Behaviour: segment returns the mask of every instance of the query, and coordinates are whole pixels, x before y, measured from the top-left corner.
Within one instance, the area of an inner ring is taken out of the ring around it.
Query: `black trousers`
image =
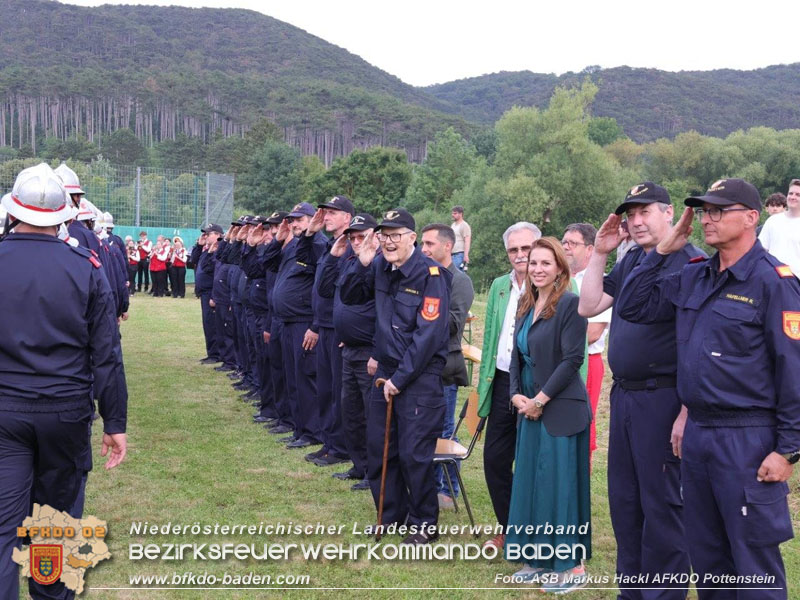
[[[137,287],[137,291],[142,291],[142,283],[144,279],[144,288],[146,291],[149,287],[150,283],[149,259],[144,259],[146,260],[141,260],[138,264]]]
[[[170,283],[173,297],[185,297],[185,285],[186,267],[170,267],[169,273],[170,275]]]
[[[151,273],[153,288],[153,297],[159,297],[164,296],[167,291],[167,271],[165,270],[163,271],[152,271]]]
[[[138,268],[139,263],[133,264],[128,263],[128,275],[129,289],[130,295],[133,295],[136,290],[136,279]]]
[[[210,292],[206,293],[202,293],[200,297],[201,302],[202,320],[206,349],[207,357],[216,358],[221,358],[217,348],[217,334],[215,318],[215,309],[210,306],[209,301],[212,298]]]
[[[510,398],[510,380],[509,373],[496,369],[493,382],[490,414],[487,423],[484,450],[484,474],[494,511],[499,524],[506,526],[508,521],[513,475],[513,464],[515,453],[517,425],[517,413],[511,409]]]
[[[371,355],[371,347],[354,347],[344,346],[342,350],[342,371],[341,416],[347,450],[355,468],[361,476],[366,476],[367,468],[366,427],[366,416],[369,394],[373,379],[367,372],[367,363]]]

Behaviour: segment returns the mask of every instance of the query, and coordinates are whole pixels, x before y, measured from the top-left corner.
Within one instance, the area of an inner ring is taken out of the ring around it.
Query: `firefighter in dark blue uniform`
[[[5,284],[0,299],[0,314],[15,316],[0,320],[0,529],[0,595],[5,598],[18,598],[18,569],[12,561],[12,549],[20,543],[16,533],[34,502],[69,512],[79,494],[84,471],[82,459],[90,450],[89,424],[93,413],[92,392],[99,401],[99,410],[104,422],[103,456],[112,451],[105,468],[115,468],[125,458],[127,389],[120,374],[122,366],[113,295],[97,259],[83,248],[73,247],[56,238],[57,227],[72,211],[61,181],[45,163],[20,172],[9,200],[3,203],[11,218],[13,228],[0,243],[0,280]],[[29,590],[33,598],[71,598],[75,596],[59,582],[43,587],[30,579]]]
[[[681,455],[685,523],[693,570],[699,575],[698,592],[699,599],[787,598],[786,580],[779,545],[793,536],[787,500],[789,478],[800,454],[800,284],[790,269],[765,251],[755,236],[761,209],[760,195],[755,187],[740,178],[716,181],[705,195],[688,198],[682,220],[633,273],[629,281],[630,292],[616,308],[625,319],[648,322],[674,322],[678,344],[678,387],[680,399],[689,412],[684,428],[676,428],[673,443],[675,453]],[[660,279],[657,274],[669,255],[681,247],[691,232],[693,207],[708,244],[718,250],[710,260],[696,259],[679,272]],[[728,578],[772,575],[774,579],[765,584]]]
[[[333,312],[334,302],[332,295],[323,295],[319,289],[322,272],[322,262],[329,253],[334,240],[342,235],[354,214],[353,205],[346,196],[335,196],[327,202],[318,206],[318,210],[310,222],[304,236],[300,238],[298,248],[298,261],[311,262],[317,265],[312,296],[312,308],[314,315],[310,331],[319,335],[317,346],[317,395],[323,439],[323,447],[307,455],[306,459],[319,466],[329,466],[349,461],[341,417],[342,359],[342,349],[334,328]],[[334,237],[323,247],[312,243],[314,234],[323,228]]]
[[[214,276],[210,304],[215,310],[215,317],[217,348],[222,365],[215,367],[216,371],[234,372],[237,368],[234,347],[234,332],[233,315],[231,305],[231,291],[229,283],[229,275],[230,265],[225,261],[230,246],[228,240],[233,224],[222,239],[218,240],[216,249],[213,253],[214,267]]]
[[[679,459],[673,455],[669,437],[681,410],[677,389],[677,360],[675,332],[670,323],[633,323],[621,317],[615,309],[611,321],[608,360],[614,380],[610,395],[608,478],[609,507],[617,545],[617,573],[628,580],[619,581],[620,599],[656,598],[678,600],[686,597],[685,585],[676,583],[669,589],[639,589],[638,576],[667,572],[678,574],[689,574],[690,564],[683,526]],[[633,187],[599,234],[583,280],[579,309],[582,316],[593,316],[620,302],[627,295],[630,274],[671,230],[673,210],[667,190],[650,182],[644,182]],[[607,257],[622,241],[617,225],[625,212],[630,233],[637,245],[603,278]],[[688,242],[664,264],[661,275],[678,271],[693,258],[705,255]]]
[[[274,315],[281,321],[283,330],[280,337],[287,393],[295,424],[295,439],[287,444],[287,448],[302,448],[322,443],[322,436],[319,407],[316,390],[316,345],[318,336],[310,330],[313,318],[311,303],[316,264],[298,258],[298,243],[315,211],[309,203],[297,204],[280,225],[275,238],[266,248],[263,258],[265,265],[270,269],[279,264],[272,300]],[[324,233],[318,232],[312,237],[311,244],[317,247],[315,254],[321,255],[327,243]],[[291,237],[290,241],[284,247],[284,242]]]
[[[387,379],[382,389],[372,389],[367,416],[368,476],[376,505],[379,497],[387,402],[389,395],[394,396],[383,519],[385,524],[406,522],[420,530],[407,536],[403,543],[426,543],[438,538],[438,533],[423,526],[437,525],[439,511],[432,459],[437,439],[442,430],[445,410],[441,373],[446,361],[449,336],[448,322],[451,274],[415,247],[415,220],[405,209],[387,211],[375,234],[370,232],[361,246],[359,254],[360,266],[347,274],[341,286],[341,301],[350,304],[362,304],[374,297],[376,305],[375,357],[378,362],[377,377]],[[376,249],[372,243],[373,234],[380,241],[382,254],[376,257]]]
[[[200,239],[192,251],[191,261],[195,266],[195,294],[200,298],[203,329],[207,355],[199,361],[204,364],[213,364],[221,361],[217,346],[217,342],[214,309],[210,304],[211,296],[214,280],[214,267],[213,252],[209,252],[208,248],[216,242],[224,232],[219,224],[209,224],[201,230],[203,232]]]
[[[335,478],[344,480],[351,479],[358,481],[350,487],[354,491],[370,489],[367,476],[366,415],[374,370],[371,374],[369,364],[374,352],[374,340],[376,315],[374,297],[361,304],[344,304],[341,299],[341,285],[348,273],[360,265],[357,254],[367,234],[377,226],[377,221],[367,213],[360,213],[354,216],[344,234],[333,246],[330,253],[323,260],[318,289],[321,296],[333,296],[333,320],[336,338],[342,342],[341,395],[341,416],[345,445],[354,466],[347,471],[333,474]]]

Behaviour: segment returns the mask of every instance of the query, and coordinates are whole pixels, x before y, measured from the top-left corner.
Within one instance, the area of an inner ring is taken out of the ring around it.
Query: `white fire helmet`
[[[7,213],[6,209],[0,203],[0,235],[4,233],[4,230]],[[10,197],[10,193],[3,196],[2,200],[5,202],[6,196]]]
[[[69,233],[66,225],[62,223],[59,227],[57,237],[63,241],[76,248],[79,244],[78,240],[69,236]]]
[[[77,216],[74,218],[79,221],[95,220],[99,211],[95,207],[92,202],[91,202],[85,198],[81,198]]]
[[[85,191],[81,187],[77,174],[63,162],[55,170],[56,174],[62,179],[65,188],[68,194],[85,194]]]
[[[113,229],[114,227],[114,223],[113,216],[110,212],[106,212],[102,215],[104,216],[105,227],[108,229]]]
[[[61,180],[45,162],[38,165],[25,169],[19,173],[15,181],[11,194],[3,197],[2,204],[9,214],[20,221],[31,225],[44,227],[57,225],[69,219],[73,214],[66,191]]]

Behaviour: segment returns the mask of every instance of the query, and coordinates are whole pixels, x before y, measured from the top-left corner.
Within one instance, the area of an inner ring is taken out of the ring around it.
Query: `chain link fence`
[[[102,211],[112,213],[116,225],[146,228],[200,229],[204,223],[211,222],[225,224],[231,221],[233,214],[234,175],[114,165],[102,160],[89,163],[67,161],[68,166],[76,172],[88,199]],[[0,163],[0,187],[4,193],[9,192],[19,171],[26,167],[38,164],[42,160],[35,159],[12,159]]]

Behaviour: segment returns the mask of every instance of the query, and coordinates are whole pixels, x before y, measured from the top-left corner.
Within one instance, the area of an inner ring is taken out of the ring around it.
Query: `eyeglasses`
[[[518,247],[507,248],[507,253],[510,255],[520,254],[521,253],[526,255],[530,253],[532,246],[524,246]]]
[[[359,241],[357,242],[362,242],[366,238],[366,234],[349,234],[348,233],[347,238],[350,242]]]
[[[562,246],[566,246],[566,247],[571,249],[574,248],[579,245],[588,246],[589,244],[567,240],[562,240],[561,242]]]
[[[403,235],[409,234],[413,232],[409,231],[405,231],[407,232],[386,234],[382,233],[377,233],[376,236],[379,242],[384,242],[388,240],[394,243],[396,243],[400,241]]]
[[[719,222],[721,219],[724,212],[748,211],[753,210],[748,208],[725,208],[716,207],[708,209],[700,208],[693,209],[698,220],[701,221],[704,215],[708,215],[709,219],[713,222]]]

